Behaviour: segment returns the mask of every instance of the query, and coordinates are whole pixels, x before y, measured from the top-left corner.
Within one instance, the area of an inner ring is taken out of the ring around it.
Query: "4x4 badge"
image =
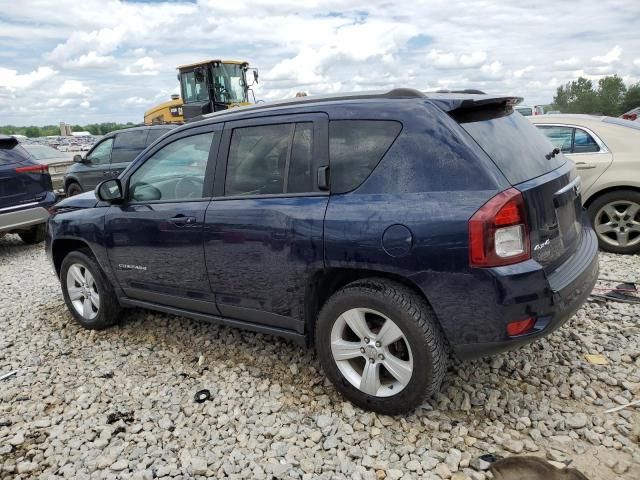
[[[547,246],[550,245],[550,239],[547,239],[545,242],[538,244],[534,246],[534,251],[538,251]]]

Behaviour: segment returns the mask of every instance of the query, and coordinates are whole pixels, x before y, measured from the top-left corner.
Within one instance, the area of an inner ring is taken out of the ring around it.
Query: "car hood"
[[[81,208],[92,208],[104,203],[98,200],[95,195],[95,191],[91,191],[83,193],[70,197],[66,198],[56,204],[56,208],[70,208],[74,209]]]

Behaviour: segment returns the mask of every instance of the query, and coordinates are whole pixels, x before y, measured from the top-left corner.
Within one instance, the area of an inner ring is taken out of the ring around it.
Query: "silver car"
[[[33,144],[25,143],[21,143],[22,148],[27,151],[34,160],[39,164],[48,165],[54,191],[62,193],[64,190],[64,178],[70,166],[73,165],[73,158],[71,154],[57,150],[46,145]]]
[[[588,211],[598,237],[600,246],[604,251],[632,254],[640,251],[640,123],[607,116],[557,114],[527,117],[566,155],[574,161],[582,179],[582,200]]]

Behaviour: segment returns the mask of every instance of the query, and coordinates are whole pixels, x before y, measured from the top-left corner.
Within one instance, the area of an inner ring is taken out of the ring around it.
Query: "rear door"
[[[126,185],[126,200],[123,204],[110,206],[105,217],[105,232],[110,261],[120,286],[130,298],[212,314],[218,313],[206,273],[203,245],[203,230],[205,213],[211,197],[215,160],[222,127],[210,125],[184,131],[158,144],[145,160],[123,179]]]
[[[130,131],[124,131],[116,134],[111,157],[111,161],[109,167],[105,172],[104,179],[114,178],[118,177],[127,166],[132,161],[146,148],[147,144],[148,129],[135,129]]]
[[[584,127],[569,125],[551,124],[539,124],[538,127],[554,145],[558,146],[566,156],[573,160],[581,178],[584,197],[588,197],[588,191],[611,164],[613,157],[604,142],[592,131]]]
[[[328,192],[319,190],[317,183],[318,167],[328,165],[328,121],[323,113],[272,117],[227,123],[221,147],[221,157],[216,174],[215,196],[206,214],[205,239],[205,258],[209,280],[222,315],[250,322],[304,332],[304,296],[309,276],[323,266],[323,222],[328,201]]]
[[[46,165],[41,165],[29,160],[29,156],[13,137],[0,136],[0,211],[11,207],[24,205],[42,200],[48,191],[52,189],[51,182]]]
[[[554,145],[529,121],[520,115],[512,113],[508,107],[494,107],[479,111],[451,113],[461,125],[491,158],[510,183],[520,191],[525,199],[530,230],[532,257],[545,267],[553,268],[573,252],[580,238],[582,229],[581,182],[572,163],[561,153],[553,154]]]

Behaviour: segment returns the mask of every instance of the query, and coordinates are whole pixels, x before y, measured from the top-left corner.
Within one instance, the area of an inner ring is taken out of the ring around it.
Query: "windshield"
[[[198,69],[198,75],[194,69],[194,71],[186,72],[181,75],[183,98],[184,103],[208,101],[209,97],[206,84],[206,77],[204,69]]]
[[[222,63],[213,69],[214,75],[214,86],[216,94],[216,101],[220,103],[230,104],[248,102],[244,70],[240,64],[226,64]]]

